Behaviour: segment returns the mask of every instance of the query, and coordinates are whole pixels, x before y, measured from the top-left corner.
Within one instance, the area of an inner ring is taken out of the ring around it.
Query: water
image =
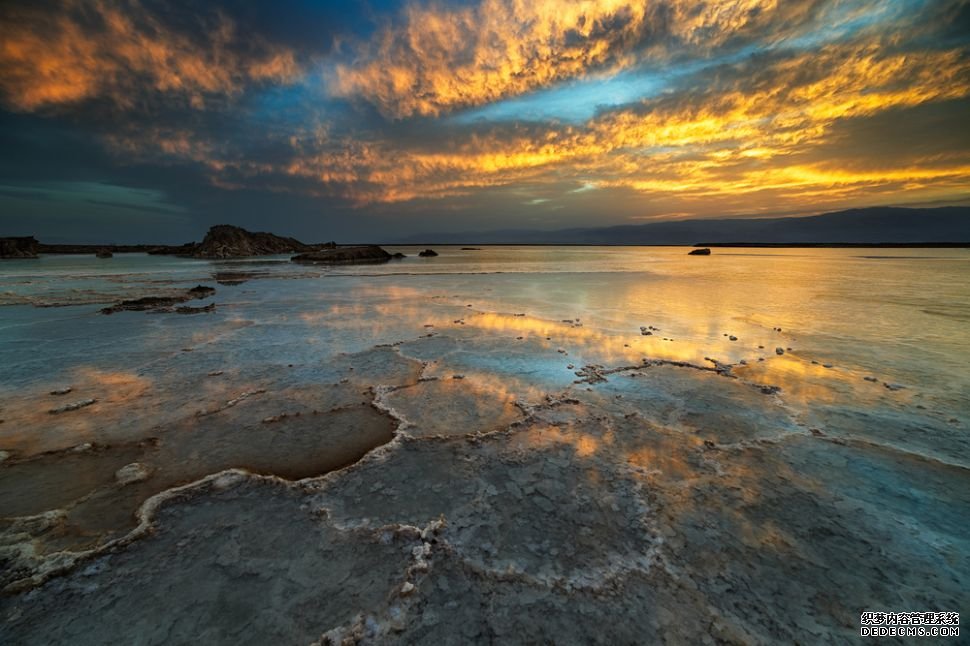
[[[28,644],[77,640],[78,618],[114,612],[117,594],[80,592],[145,584],[154,562],[177,563],[186,576],[217,581],[180,604],[215,603],[249,571],[286,590],[288,578],[255,556],[272,537],[283,558],[303,563],[308,522],[324,531],[322,554],[335,550],[358,571],[382,572],[375,580],[332,583],[361,601],[307,612],[287,601],[240,595],[233,606],[196,618],[152,605],[151,595],[171,598],[173,582],[126,603],[124,613],[142,613],[139,635],[189,634],[225,624],[222,634],[294,641],[352,635],[376,641],[500,639],[641,641],[648,630],[691,642],[707,631],[728,641],[851,640],[862,610],[958,610],[967,603],[970,442],[970,252],[950,249],[715,249],[711,257],[689,257],[683,248],[531,247],[437,248],[438,258],[417,258],[418,247],[387,248],[409,258],[381,265],[307,267],[279,258],[216,262],[131,254],[112,258],[57,256],[0,264],[0,527],[5,586],[17,593],[0,604],[0,631]],[[216,287],[215,296],[185,305],[217,305],[211,313],[98,312],[121,299],[180,294],[199,283]],[[91,627],[87,642],[131,641],[127,622],[109,629]],[[578,616],[613,627],[582,640]],[[211,529],[223,521],[244,529],[229,545]],[[510,610],[475,613],[483,598],[505,598]],[[257,616],[251,633],[229,630],[246,616]],[[531,624],[513,616],[514,603],[531,608]],[[305,567],[334,575],[323,556]],[[92,399],[92,404],[53,415],[49,410]],[[133,483],[115,472],[133,463]],[[387,555],[400,540],[401,562]],[[189,540],[199,551],[177,556]]]

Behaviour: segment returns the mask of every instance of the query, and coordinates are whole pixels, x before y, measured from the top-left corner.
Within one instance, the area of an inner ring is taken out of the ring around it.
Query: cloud
[[[293,81],[300,72],[293,51],[239,31],[232,19],[217,11],[197,16],[197,33],[171,26],[136,0],[62,0],[51,6],[9,4],[0,9],[0,92],[5,105],[16,111],[34,111],[98,99],[120,109],[131,109],[159,97],[173,98],[195,109],[203,109],[209,99],[238,95],[250,83],[285,83]]]
[[[616,0],[485,0],[469,6],[449,7],[437,4],[409,4],[399,22],[387,26],[371,39],[355,44],[352,61],[336,65],[331,90],[335,96],[362,99],[375,105],[386,117],[401,118],[417,115],[436,116],[460,108],[481,105],[591,74],[612,74],[647,60],[668,60],[677,52],[686,51],[700,57],[732,40],[741,41],[755,37],[772,40],[812,19],[822,2],[807,0],[781,3],[774,0],[737,0],[700,2],[679,0],[639,3]]]
[[[278,149],[276,157],[246,155],[239,138],[201,137],[189,130],[140,129],[111,139],[115,148],[132,157],[145,153],[199,164],[219,187],[260,186],[271,191],[300,192],[341,199],[362,206],[460,197],[516,185],[540,186],[568,182],[573,193],[595,188],[623,188],[645,194],[665,194],[699,203],[707,199],[771,193],[792,200],[827,202],[889,191],[917,191],[932,197],[969,188],[970,155],[958,150],[947,156],[923,157],[901,154],[859,165],[857,154],[838,145],[844,125],[890,111],[970,97],[970,62],[959,49],[902,53],[869,41],[824,47],[816,51],[775,53],[708,70],[675,92],[601,114],[582,125],[546,124],[490,124],[477,131],[459,127],[444,131],[428,125],[429,137],[394,138],[386,131],[340,133],[340,129],[322,126],[293,133]],[[813,151],[824,147],[828,158],[820,159]]]
[[[630,3],[617,0],[484,0],[454,4],[409,2],[400,13],[369,27],[354,18],[357,34],[320,34],[341,44],[310,46],[307,28],[289,43],[285,38],[298,18],[283,15],[272,29],[259,31],[267,12],[248,13],[228,4],[198,8],[150,0],[57,0],[49,4],[0,7],[0,98],[19,120],[45,121],[99,143],[119,168],[151,186],[155,177],[179,178],[172,195],[192,176],[194,198],[241,205],[299,204],[309,212],[351,212],[366,217],[437,212],[544,213],[552,207],[610,218],[800,211],[877,202],[951,200],[970,191],[970,156],[964,139],[955,135],[970,99],[970,61],[966,39],[952,25],[967,21],[962,0],[824,0]]]

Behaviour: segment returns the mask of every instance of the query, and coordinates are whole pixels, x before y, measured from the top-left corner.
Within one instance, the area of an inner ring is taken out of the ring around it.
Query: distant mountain
[[[911,208],[873,207],[835,212],[812,216],[762,219],[697,219],[595,228],[576,228],[550,231],[532,230],[506,230],[470,233],[440,233],[412,235],[398,243],[557,244],[651,245],[676,245],[744,243],[751,244],[906,244],[929,243],[970,243],[970,207]]]

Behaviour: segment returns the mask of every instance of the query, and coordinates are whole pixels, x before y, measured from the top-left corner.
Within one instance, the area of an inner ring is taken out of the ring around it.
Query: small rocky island
[[[40,243],[33,237],[7,237],[5,238],[0,238],[0,258],[8,258],[12,259],[25,258],[38,258]]]
[[[291,260],[298,263],[317,264],[348,264],[371,263],[382,263],[391,260],[393,256],[377,245],[354,246],[327,248],[294,256]]]
[[[283,237],[264,232],[251,232],[240,227],[229,225],[217,225],[210,228],[203,241],[193,248],[190,255],[196,258],[223,259],[228,258],[310,252],[322,248],[332,248],[336,246],[333,242],[320,245],[309,245],[289,237]]]

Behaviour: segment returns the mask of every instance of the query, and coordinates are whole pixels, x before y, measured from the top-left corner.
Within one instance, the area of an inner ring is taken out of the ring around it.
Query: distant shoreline
[[[376,243],[386,247],[413,247],[420,246],[457,247],[473,245],[480,247],[607,247],[630,248],[634,247],[727,248],[912,248],[970,248],[970,241],[964,242],[867,243],[837,243],[746,242],[679,244],[662,244],[570,243],[518,243],[514,242],[492,243],[469,242],[451,243],[422,242],[416,243],[404,243],[388,242]],[[43,255],[91,255],[104,250],[120,254],[158,252],[159,247],[167,247],[168,245],[134,244],[122,245],[98,244],[82,245],[70,244],[43,244],[39,252]],[[364,243],[353,242],[338,246],[353,246]],[[168,255],[179,257],[178,253],[164,253],[158,255]]]

